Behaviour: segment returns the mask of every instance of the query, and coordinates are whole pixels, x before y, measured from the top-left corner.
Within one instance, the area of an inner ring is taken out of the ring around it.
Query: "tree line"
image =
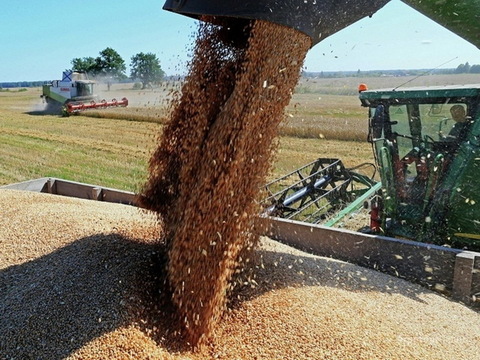
[[[461,64],[455,69],[454,73],[460,74],[461,73],[480,73],[480,64],[478,64],[470,65],[467,61],[465,64]]]
[[[4,90],[8,91],[8,89],[15,88],[39,87],[43,85],[45,81],[22,81],[18,82],[1,82],[0,85],[0,91],[4,91]]]
[[[131,57],[130,70],[129,77],[126,73],[126,67],[124,59],[113,49],[109,47],[101,51],[97,57],[91,57],[75,58],[71,60],[72,70],[74,71],[87,73],[90,78],[98,79],[103,78],[107,83],[109,89],[112,81],[124,81],[129,78],[135,81],[141,82],[143,89],[153,84],[157,84],[163,80],[165,74],[160,65],[160,61],[155,54],[141,52]],[[44,85],[44,81],[23,81],[19,82],[0,82],[0,90],[4,89],[20,87],[35,87]]]
[[[97,57],[91,57],[75,58],[71,60],[72,68],[73,71],[84,72],[93,78],[102,78],[107,79],[107,83],[110,88],[110,80],[123,80],[127,79],[125,62],[118,52],[108,46],[107,48],[101,51]],[[155,54],[141,52],[131,57],[130,69],[130,73],[129,77],[133,80],[139,80],[142,84],[142,89],[152,84],[158,83],[163,80],[165,74],[160,65],[160,61]]]
[[[113,49],[108,47],[99,53],[98,57],[73,58],[71,62],[74,71],[81,71],[86,72],[91,78],[98,78],[102,77],[119,81],[123,81],[129,78],[135,81],[137,80],[142,83],[142,88],[145,88],[151,84],[155,84],[163,80],[165,76],[164,72],[161,68],[159,60],[155,54],[141,52],[131,57],[130,72],[130,76],[126,76],[126,69],[125,62],[121,56]],[[423,69],[397,70],[380,70],[362,71],[359,69],[356,71],[340,71],[302,72],[303,77],[337,78],[344,77],[356,77],[399,76],[413,76],[425,74],[449,74],[480,73],[480,64],[471,65],[467,62],[454,68],[429,70]],[[37,87],[43,85],[45,81],[23,81],[19,82],[0,82],[0,90],[4,89],[22,87]]]
[[[436,69],[412,69],[374,70],[361,71],[359,68],[357,71],[331,71],[309,72],[303,72],[301,76],[313,78],[315,77],[324,78],[358,77],[370,77],[393,76],[414,76],[432,74],[449,74],[480,73],[480,64],[471,65],[467,62],[464,64],[459,64],[456,68]]]

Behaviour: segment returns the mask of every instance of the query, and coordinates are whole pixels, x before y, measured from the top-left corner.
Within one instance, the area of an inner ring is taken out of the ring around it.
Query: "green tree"
[[[470,69],[470,73],[480,73],[480,65],[476,64],[474,65],[472,65]]]
[[[93,77],[102,77],[107,80],[108,90],[110,90],[111,80],[114,79],[124,79],[127,77],[125,73],[126,69],[125,62],[123,59],[114,49],[108,47],[100,52],[98,57],[94,58],[93,57],[75,58],[71,61],[74,71],[83,71]]]
[[[119,79],[123,79],[126,78],[125,72],[126,70],[125,62],[121,56],[113,49],[109,47],[100,52],[100,56],[95,59],[96,69],[96,76],[111,77]]]
[[[96,72],[96,63],[94,58],[92,57],[85,57],[83,58],[74,58],[71,62],[72,66],[72,70],[78,72],[85,72],[90,75],[94,76]]]
[[[153,83],[157,83],[161,81],[165,75],[164,71],[161,68],[159,60],[155,54],[149,53],[145,53],[141,52],[131,57],[131,72],[130,77],[135,80],[136,78],[142,82],[142,89],[145,89],[149,84]]]
[[[461,64],[455,69],[455,73],[459,74],[462,73],[469,73],[470,71],[470,66],[468,62],[464,63],[466,64]]]

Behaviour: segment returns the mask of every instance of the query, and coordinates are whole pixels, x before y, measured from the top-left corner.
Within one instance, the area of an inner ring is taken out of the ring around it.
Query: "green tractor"
[[[371,202],[371,231],[391,236],[473,250],[480,250],[480,134],[480,84],[457,86],[424,87],[376,90],[365,90],[366,86],[361,86],[359,96],[362,106],[369,107],[369,137],[379,170],[382,186]]]

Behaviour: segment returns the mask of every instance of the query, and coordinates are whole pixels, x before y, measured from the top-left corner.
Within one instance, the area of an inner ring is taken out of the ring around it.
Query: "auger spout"
[[[167,0],[163,8],[170,11],[196,18],[209,15],[209,21],[215,21],[215,18],[228,18],[230,24],[246,23],[250,20],[265,20],[292,28],[307,34],[312,40],[312,46],[326,38],[365,17],[372,15],[391,0],[254,0]],[[405,3],[439,24],[480,48],[480,0],[464,0],[460,1],[448,0],[401,0]]]
[[[206,16],[228,18],[233,22],[247,22],[251,20],[265,20],[292,28],[307,34],[312,40],[312,46],[324,39],[366,16],[370,16],[390,0],[347,0],[343,1],[333,0],[245,0],[241,1],[235,0],[167,0],[163,9],[171,11],[196,18]]]

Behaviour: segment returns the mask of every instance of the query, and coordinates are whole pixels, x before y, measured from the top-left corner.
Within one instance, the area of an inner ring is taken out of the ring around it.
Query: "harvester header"
[[[124,107],[128,106],[128,99],[124,97],[120,100],[113,99],[110,101],[102,100],[99,102],[92,101],[88,103],[80,102],[70,102],[66,104],[65,110],[68,114],[72,114],[80,112],[85,110],[92,109],[99,109],[111,107]]]

